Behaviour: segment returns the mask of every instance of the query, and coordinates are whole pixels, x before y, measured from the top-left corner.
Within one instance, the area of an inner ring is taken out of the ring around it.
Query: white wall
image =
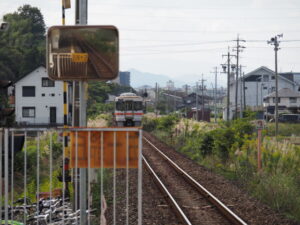
[[[245,92],[246,98],[246,105],[249,106],[256,106],[258,103],[258,107],[263,105],[263,97],[273,92],[271,87],[275,87],[275,80],[270,79],[273,75],[269,74],[269,81],[267,82],[259,82],[261,81],[255,82],[256,81],[249,82],[245,82],[245,86],[246,88]],[[298,87],[285,79],[284,79],[280,77],[278,79],[278,86],[279,90],[283,88],[288,88],[294,91],[298,91]],[[230,106],[233,107],[235,106],[235,83],[230,86]],[[240,105],[240,94],[241,82],[239,82],[238,87],[238,108]],[[267,86],[267,89],[262,89],[261,87],[262,83],[266,88]],[[267,75],[266,71],[260,75]],[[258,75],[261,73],[257,73]]]
[[[57,123],[63,124],[63,81],[55,81],[55,87],[42,87],[42,77],[48,77],[45,67],[40,67],[35,70],[20,80],[15,84],[15,89],[16,109],[15,107],[16,122],[20,123],[25,122],[32,124],[49,124],[50,120],[50,107],[56,107],[56,119]],[[22,86],[35,86],[35,97],[22,97]],[[35,107],[35,118],[27,118],[22,117],[22,107]],[[43,92],[46,96],[42,97]],[[51,96],[52,93],[56,96]]]

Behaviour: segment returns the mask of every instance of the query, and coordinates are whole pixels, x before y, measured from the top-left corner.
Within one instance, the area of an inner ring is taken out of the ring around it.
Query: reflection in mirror
[[[47,36],[47,62],[48,76],[53,79],[58,80],[110,80],[115,78],[118,76],[119,66],[119,47],[118,32],[116,28],[112,26],[57,26],[49,28]]]

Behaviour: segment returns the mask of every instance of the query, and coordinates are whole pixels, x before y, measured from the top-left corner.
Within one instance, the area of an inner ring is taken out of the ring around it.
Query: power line
[[[124,54],[120,53],[123,55],[150,55],[163,54],[184,53],[190,53],[194,52],[193,53],[205,51],[223,50],[226,48],[215,48],[213,49],[202,49],[192,50],[188,51],[190,50],[178,51],[171,51],[165,52],[161,51],[155,52],[145,53],[129,54],[131,53],[127,54]]]
[[[126,28],[119,27],[119,30],[125,31],[144,32],[151,32],[170,33],[199,33],[203,34],[212,33],[235,33],[236,31],[221,30],[217,31],[201,30],[194,30],[196,29],[190,30],[169,30],[163,29],[165,30],[144,29]],[[243,33],[255,33],[259,32],[262,33],[279,32],[279,30],[253,30],[247,31],[248,30],[241,32]],[[300,33],[300,30],[296,29],[298,30],[284,30],[284,32],[291,32]],[[282,32],[281,30],[280,32]],[[266,41],[265,39],[264,41]]]
[[[153,13],[150,13],[145,15],[145,12],[141,13],[118,13],[117,15],[115,11],[107,12],[109,11],[97,11],[97,13],[101,13],[101,15],[112,15],[116,17],[131,17],[138,18],[136,17],[151,18],[157,18],[172,19],[189,20],[202,19],[204,20],[209,19],[236,20],[237,18],[245,20],[269,20],[280,19],[278,20],[286,19],[284,20],[291,19],[300,18],[300,15],[290,16],[285,16],[284,18],[276,16],[271,17],[269,16],[255,16],[251,17],[249,16],[245,17],[225,16],[210,16],[212,15],[204,16],[193,16],[189,15],[175,16],[155,15],[149,15]]]
[[[193,46],[207,44],[225,43],[230,42],[230,40],[229,40],[227,41],[210,41],[194,43],[189,43],[173,44],[157,45],[141,45],[126,47],[129,48],[139,48],[143,47],[147,48],[158,47],[165,47],[182,46]]]
[[[165,6],[159,5],[156,6],[151,4],[128,4],[116,3],[118,4],[110,3],[101,3],[101,5],[114,6],[121,6],[139,8],[145,8],[150,9],[148,8],[157,9],[179,9],[179,7],[177,7],[169,5]],[[229,6],[211,7],[200,7],[186,8],[180,7],[180,10],[199,10],[203,11],[210,10],[219,10],[236,9],[243,10],[241,9],[249,10],[249,8],[247,7],[241,7],[234,5]],[[299,10],[300,8],[298,7],[268,7],[268,10]],[[262,8],[256,7],[251,7],[251,9],[256,10]]]

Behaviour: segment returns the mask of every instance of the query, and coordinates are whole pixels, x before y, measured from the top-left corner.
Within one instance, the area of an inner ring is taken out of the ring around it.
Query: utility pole
[[[223,72],[224,73],[226,73],[227,70],[227,96],[226,113],[226,121],[228,121],[230,116],[229,114],[230,112],[230,108],[229,110],[230,104],[230,68],[231,64],[230,61],[232,56],[236,56],[235,55],[231,55],[230,53],[230,49],[228,46],[228,51],[227,55],[222,55],[222,57],[227,57],[227,66],[226,64],[222,64]]]
[[[204,100],[204,82],[205,80],[203,78],[203,73],[202,75],[201,83],[202,95],[202,110],[201,114],[202,112],[201,119],[203,122],[204,120],[204,105],[205,107]]]
[[[245,74],[243,71],[243,98],[244,98],[243,102],[244,106],[244,110],[246,110],[246,93],[245,80],[245,76],[244,78]],[[241,71],[241,75],[242,73],[242,67],[240,69]]]
[[[279,45],[280,41],[278,41],[278,38],[282,38],[283,36],[283,34],[279,34],[281,35],[276,35],[276,36],[271,38],[270,41],[267,41],[268,44],[274,45],[275,57],[275,101],[276,99],[275,108],[275,123],[276,125],[275,132],[276,138],[278,135],[278,80],[277,63],[277,53],[279,49]]]
[[[198,82],[196,82],[196,120],[197,122],[199,117],[198,116]]]
[[[240,39],[238,34],[236,41],[237,43],[236,47],[232,50],[236,51],[236,80],[235,85],[236,83],[235,88],[235,116],[237,119],[238,103],[238,87],[239,71],[239,53],[242,52],[242,48],[246,48],[245,47],[240,45],[240,41],[245,42],[245,40]],[[240,110],[241,112],[242,105],[240,106]],[[243,97],[241,96],[240,96],[241,98]]]
[[[188,86],[186,83],[185,88],[185,95],[187,99],[188,93]],[[185,101],[185,116],[187,119],[187,105]]]
[[[87,224],[87,216],[86,212],[87,208],[87,169],[83,168],[80,168],[79,171],[80,172],[79,183],[80,188],[79,190],[80,194],[79,198],[80,206],[80,224]],[[80,101],[79,120],[79,126],[84,127],[86,127],[87,123],[86,113],[87,99],[86,92],[87,94],[87,82],[85,81],[79,81],[79,97]],[[87,0],[76,0],[75,15],[75,23],[79,25],[87,25],[87,19],[88,13],[87,8],[88,8],[87,4]]]
[[[156,81],[155,88],[155,114],[157,118],[158,113],[157,109],[158,105],[158,85]]]
[[[213,72],[215,75],[215,80],[214,95],[214,118],[216,124],[217,122],[217,79],[218,69],[219,68],[215,67],[215,71]]]
[[[241,64],[239,68],[240,78],[240,97],[241,95],[240,100],[240,118],[244,117],[243,116],[243,112],[245,108],[244,109],[244,104],[243,102],[245,97],[244,95],[245,91],[244,88],[245,90],[244,83],[244,78],[242,74],[242,66]]]

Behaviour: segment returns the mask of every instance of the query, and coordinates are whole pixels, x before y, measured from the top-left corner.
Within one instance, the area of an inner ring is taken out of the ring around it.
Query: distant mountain
[[[132,87],[137,88],[135,87],[140,87],[146,85],[148,85],[154,87],[156,82],[160,85],[158,86],[165,87],[167,82],[167,81],[172,80],[174,83],[176,87],[180,87],[184,85],[185,83],[182,81],[175,80],[165,75],[155,74],[144,72],[139,71],[135,69],[130,69],[130,82]]]

